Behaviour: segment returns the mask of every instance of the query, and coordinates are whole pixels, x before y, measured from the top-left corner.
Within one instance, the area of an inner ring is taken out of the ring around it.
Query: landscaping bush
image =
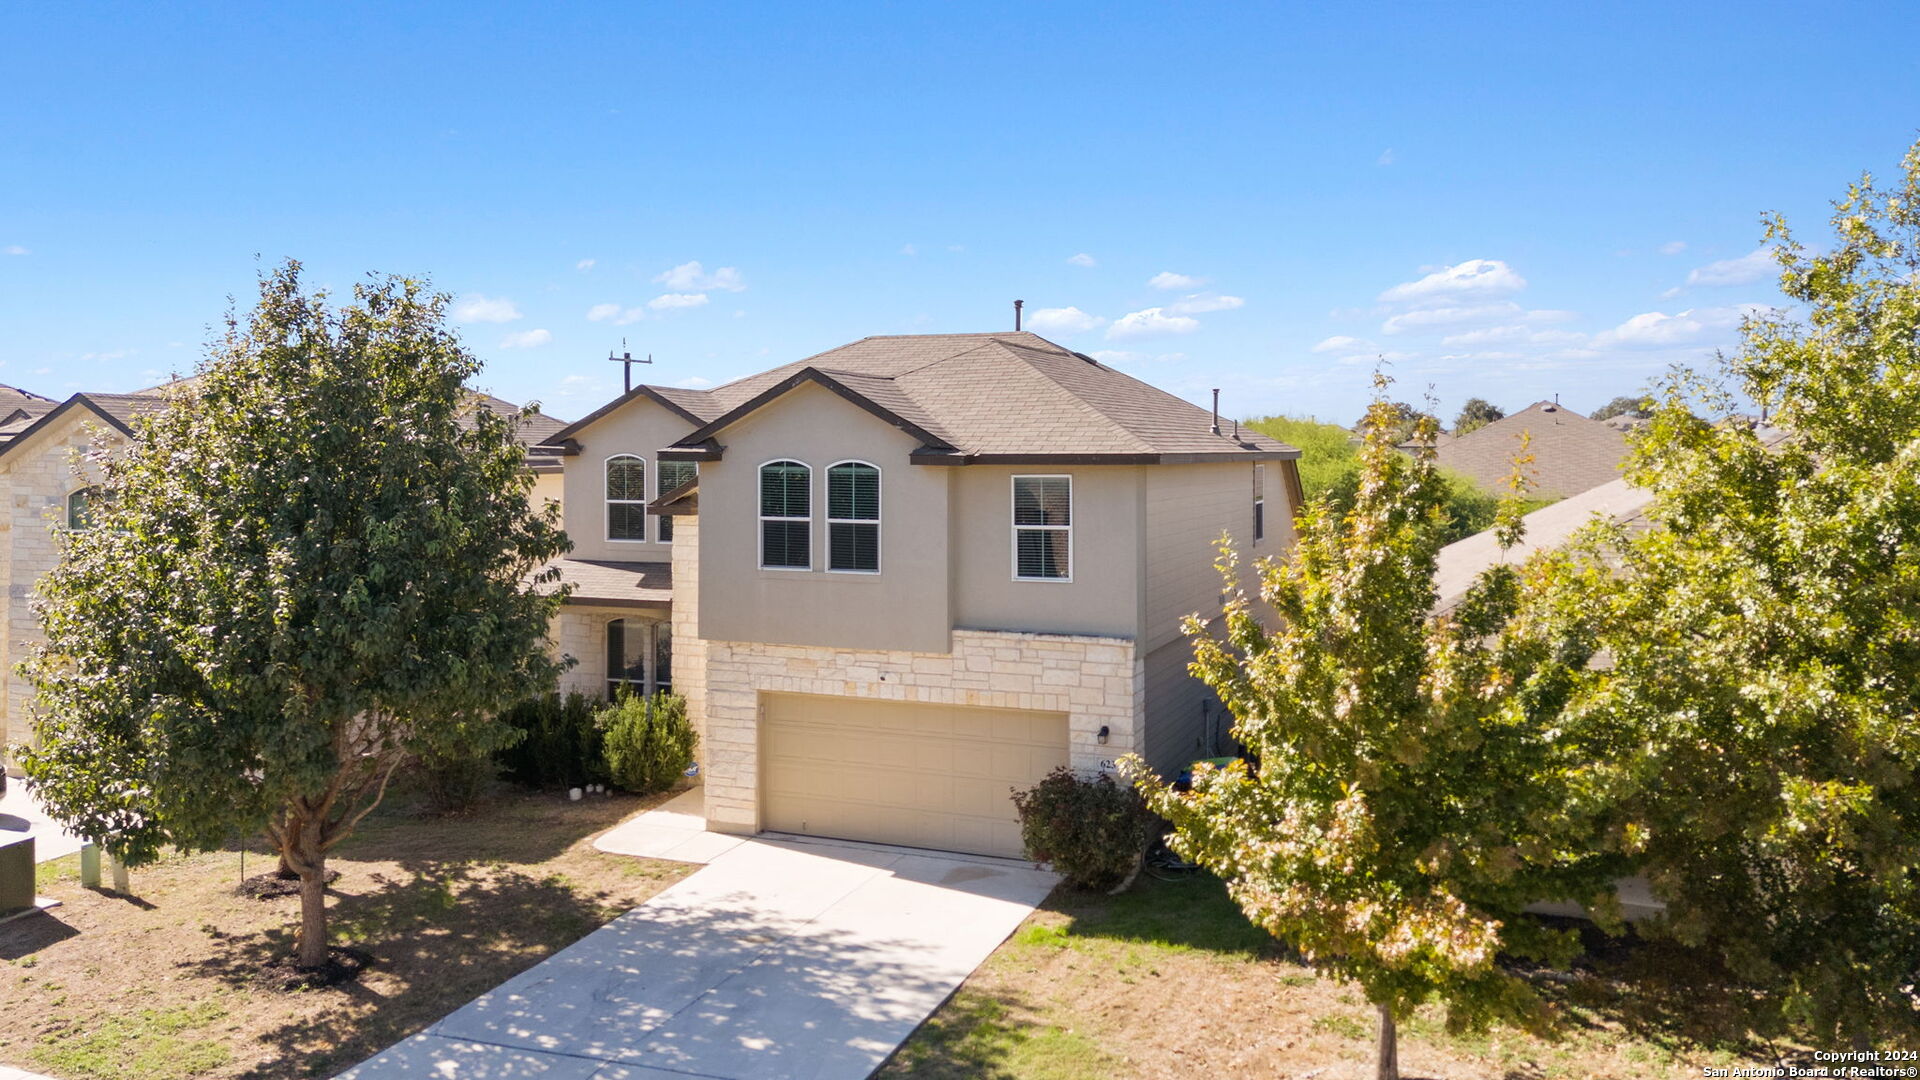
[[[419,761],[419,782],[431,808],[441,814],[463,813],[472,809],[486,792],[499,773],[499,766],[493,754],[484,753],[460,753],[447,755],[422,755]]]
[[[577,692],[566,695],[550,694],[525,701],[504,713],[502,719],[524,733],[523,739],[496,755],[508,778],[522,785],[542,790],[562,789],[608,780],[603,763],[602,738],[596,715],[596,702]]]
[[[643,794],[666,790],[682,776],[693,761],[696,737],[687,714],[685,699],[677,694],[657,693],[651,696],[625,695],[599,712],[597,723],[602,732],[605,769],[613,784],[627,791]]]
[[[1149,838],[1153,819],[1138,792],[1103,773],[1090,779],[1063,765],[1051,772],[1032,789],[1012,795],[1021,820],[1023,842],[1029,859],[1050,864],[1074,886],[1087,889],[1108,888],[1125,879],[1134,869]]]

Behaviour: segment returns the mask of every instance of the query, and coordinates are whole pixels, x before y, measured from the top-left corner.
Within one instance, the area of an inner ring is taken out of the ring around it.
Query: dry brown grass
[[[375,814],[329,863],[343,875],[330,891],[334,941],[372,954],[376,963],[353,985],[292,993],[268,988],[256,976],[264,959],[289,952],[298,899],[262,901],[239,897],[240,850],[176,857],[133,872],[134,897],[80,889],[75,856],[43,874],[42,892],[64,902],[50,913],[0,926],[0,1062],[72,1080],[177,1080],[230,1077],[276,1080],[332,1074],[421,1028],[644,900],[691,871],[691,866],[601,854],[591,847],[591,837],[654,801],[615,796],[570,803],[562,797],[508,792],[467,817],[428,817],[404,794]],[[273,868],[257,843],[245,857],[249,876]]]
[[[1357,992],[1286,958],[1268,937],[1248,924],[1211,878],[1169,883],[1143,878],[1132,892],[1117,898],[1060,890],[1018,930],[902,1048],[880,1076],[999,1080],[1094,1080],[1194,1076],[1367,1080],[1373,1076],[1374,1011]],[[1598,956],[1571,980],[1541,979],[1559,1022],[1550,1039],[1511,1029],[1457,1037],[1446,1033],[1439,1009],[1428,1009],[1401,1027],[1400,1060],[1406,1078],[1530,1080],[1634,1080],[1701,1075],[1705,1065],[1773,1064],[1767,1048],[1747,1038],[1736,1005],[1741,996],[1682,953],[1645,947]]]

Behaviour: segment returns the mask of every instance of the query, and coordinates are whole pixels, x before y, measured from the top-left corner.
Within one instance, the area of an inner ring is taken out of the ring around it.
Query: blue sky
[[[1348,423],[1363,407],[1373,358],[1387,355],[1406,398],[1433,384],[1445,415],[1476,393],[1510,409],[1553,395],[1584,409],[1735,341],[1740,308],[1778,297],[1757,249],[1761,211],[1785,211],[1809,240],[1824,236],[1827,202],[1863,169],[1889,175],[1920,126],[1919,8],[1911,4],[1345,5],[1337,12],[1118,2],[1101,4],[552,5],[8,6],[0,25],[0,380],[46,394],[131,389],[192,366],[231,294],[245,302],[261,265],[297,256],[314,282],[344,289],[366,271],[426,275],[450,294],[491,390],[573,419],[619,390],[620,369],[604,358],[622,340],[657,359],[646,381],[706,386],[870,334],[1003,329],[1018,296],[1042,332],[1194,400],[1221,386],[1227,413],[1303,412]]]

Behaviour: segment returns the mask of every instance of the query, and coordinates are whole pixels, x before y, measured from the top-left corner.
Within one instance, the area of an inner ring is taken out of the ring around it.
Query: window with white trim
[[[1253,467],[1253,541],[1258,544],[1264,537],[1264,491],[1265,465],[1256,463]]]
[[[101,498],[102,490],[99,486],[88,486],[73,491],[67,498],[67,525],[70,531],[79,531],[89,529],[94,525],[93,517],[94,511]]]
[[[761,567],[769,569],[811,569],[811,532],[810,467],[797,461],[784,460],[767,463],[760,468]]]
[[[646,511],[645,461],[635,455],[617,455],[607,459],[605,465],[605,495],[607,522],[607,539],[613,541],[645,541]]]
[[[1016,476],[1012,478],[1012,508],[1014,551],[1014,576],[1016,580],[1071,580],[1071,528],[1072,506],[1071,476]]]
[[[692,462],[664,461],[657,462],[657,472],[658,496],[664,496],[696,478],[697,474],[697,464]],[[671,516],[658,515],[658,540],[663,543],[671,541],[673,533],[673,520]]]
[[[830,466],[827,471],[827,523],[829,548],[828,571],[878,574],[880,567],[880,469],[865,462],[849,461]]]
[[[613,619],[608,622],[606,628],[607,664],[607,695],[610,702],[626,694],[647,694],[646,633],[644,624],[624,619]]]

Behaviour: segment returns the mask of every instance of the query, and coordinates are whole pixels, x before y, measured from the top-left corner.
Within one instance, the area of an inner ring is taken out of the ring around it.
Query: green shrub
[[[657,693],[651,696],[627,695],[599,711],[597,723],[602,732],[605,770],[613,784],[627,791],[644,794],[665,790],[680,778],[693,761],[696,737],[687,714],[685,699],[675,693]]]
[[[432,809],[441,814],[463,813],[473,808],[498,776],[499,766],[494,755],[487,753],[465,753],[449,755],[422,755],[419,761],[419,782]]]
[[[1153,817],[1136,791],[1105,774],[1089,779],[1062,765],[1029,790],[1012,795],[1021,820],[1022,838],[1029,859],[1050,864],[1071,884],[1086,889],[1107,888],[1121,881],[1135,868],[1149,838]]]
[[[501,718],[524,733],[523,739],[498,754],[498,759],[508,778],[519,784],[543,790],[562,789],[608,780],[603,763],[601,732],[596,722],[596,702],[578,692],[565,695],[549,694],[523,702],[507,711]]]

